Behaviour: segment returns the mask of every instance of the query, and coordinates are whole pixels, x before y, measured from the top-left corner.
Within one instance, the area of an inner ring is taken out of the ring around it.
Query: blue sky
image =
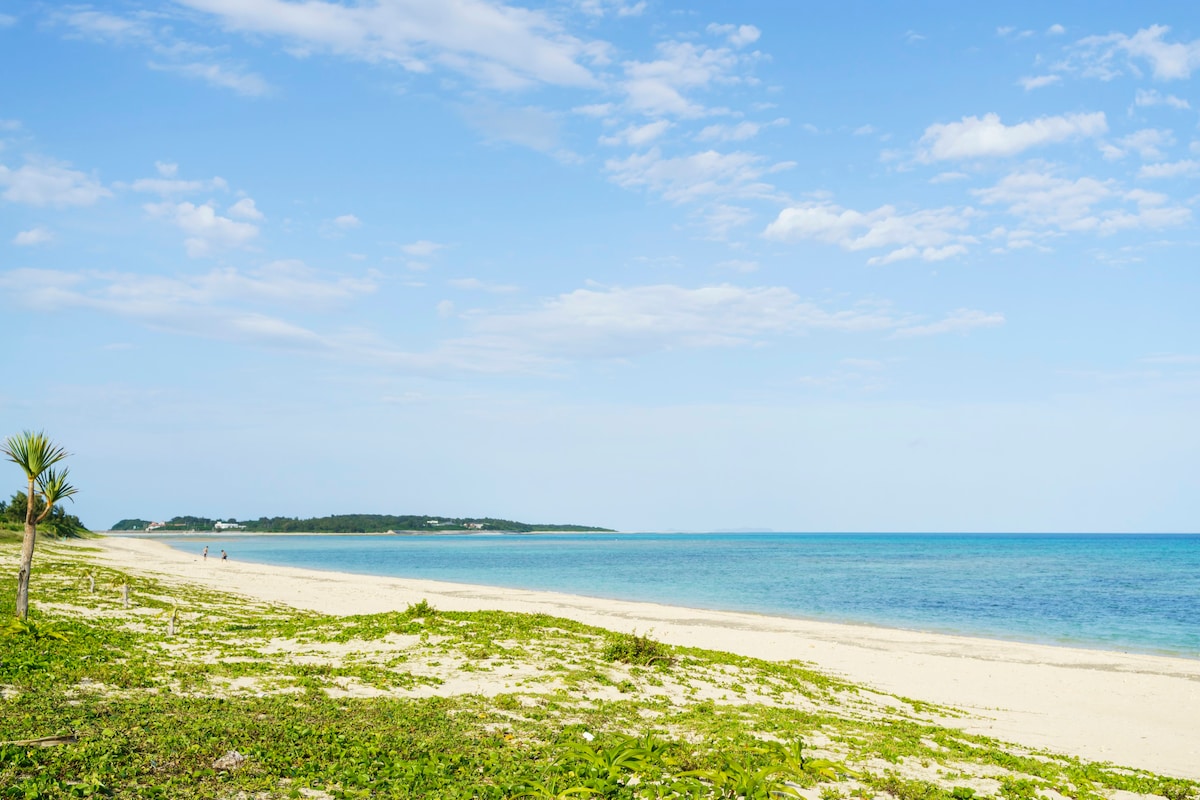
[[[1200,174],[1200,19],[1192,3],[816,4],[762,2],[399,0],[340,4],[323,0],[184,0],[78,5],[0,2],[0,298],[7,356],[0,411],[5,431],[44,428],[71,451],[79,515],[93,528],[139,517],[419,513],[597,524],[624,529],[1195,531],[1200,510],[1197,178]]]

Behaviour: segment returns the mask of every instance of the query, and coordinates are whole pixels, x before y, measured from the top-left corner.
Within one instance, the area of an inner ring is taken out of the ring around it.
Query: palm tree
[[[44,432],[25,431],[17,435],[8,437],[0,449],[8,459],[18,465],[25,472],[28,482],[28,497],[16,600],[16,611],[19,618],[24,619],[28,616],[28,589],[35,543],[37,525],[49,515],[55,503],[75,495],[77,490],[67,482],[69,469],[56,470],[55,465],[67,457],[66,451],[48,438]],[[39,499],[45,506],[38,513]]]

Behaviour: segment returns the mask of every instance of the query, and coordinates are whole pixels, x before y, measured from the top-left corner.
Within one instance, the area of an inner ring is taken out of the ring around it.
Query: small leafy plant
[[[37,640],[49,640],[66,641],[70,640],[70,634],[52,622],[41,622],[28,618],[14,618],[3,630],[5,635],[11,637],[25,636]]]
[[[631,634],[618,634],[610,639],[604,653],[604,660],[642,666],[649,666],[657,664],[671,665],[676,661],[668,646],[645,635]]]

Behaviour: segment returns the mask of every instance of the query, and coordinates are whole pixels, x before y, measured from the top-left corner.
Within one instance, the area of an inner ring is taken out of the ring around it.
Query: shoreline
[[[834,614],[794,613],[784,609],[729,605],[688,605],[670,600],[642,597],[600,592],[593,585],[591,593],[557,587],[524,586],[512,584],[472,583],[462,585],[485,586],[501,590],[545,592],[576,595],[601,602],[628,601],[691,608],[702,611],[741,613],[759,616],[847,626],[902,630],[914,633],[1092,651],[1178,658],[1200,663],[1200,646],[1191,649],[1138,642],[1116,641],[1110,638],[1028,633],[1020,630],[993,630],[926,620],[895,620],[847,617]],[[572,531],[515,532],[511,531],[441,530],[342,533],[322,532],[184,531],[161,533],[110,531],[100,533],[106,536],[127,536],[184,543],[211,540],[290,537],[307,538],[385,537],[390,536],[433,538],[449,536],[467,536],[471,538],[536,537],[545,534],[586,537],[595,533]],[[422,578],[378,572],[365,571],[357,574],[372,577],[454,583],[462,583],[451,578],[436,577]],[[1011,534],[1015,536],[1088,536],[1109,534],[1073,533],[1069,534]],[[309,565],[305,568],[323,572],[345,573],[349,570]],[[876,536],[880,534],[812,534],[816,536]],[[624,535],[638,535],[638,531],[626,531]],[[272,562],[268,560],[259,562],[268,567]],[[913,536],[940,535],[919,533]],[[979,534],[988,538],[996,534]]]
[[[616,631],[650,634],[665,643],[731,652],[767,660],[807,662],[832,675],[888,693],[961,709],[967,716],[946,721],[949,726],[1028,746],[1200,780],[1200,738],[1194,734],[1200,715],[1200,661],[1178,657],[1017,642],[737,612],[699,610],[651,603],[601,599],[543,591],[510,589],[414,579],[389,578],[201,558],[142,536],[121,535],[66,544],[101,549],[93,557],[117,568],[183,583],[194,583],[271,602],[334,615],[363,614],[400,610],[423,599],[446,611],[500,610],[554,615]]]

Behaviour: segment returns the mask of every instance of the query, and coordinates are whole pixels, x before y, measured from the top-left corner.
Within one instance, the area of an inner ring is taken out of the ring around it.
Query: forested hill
[[[417,515],[348,514],[304,519],[285,517],[262,517],[256,520],[216,519],[192,516],[176,516],[164,522],[154,522],[142,519],[123,519],[111,527],[112,531],[208,531],[220,528],[226,530],[244,530],[250,532],[377,533],[392,531],[418,531],[425,532],[463,530],[480,530],[524,533],[546,531],[591,532],[611,532],[611,529],[578,525],[532,524],[492,518],[457,518]]]

